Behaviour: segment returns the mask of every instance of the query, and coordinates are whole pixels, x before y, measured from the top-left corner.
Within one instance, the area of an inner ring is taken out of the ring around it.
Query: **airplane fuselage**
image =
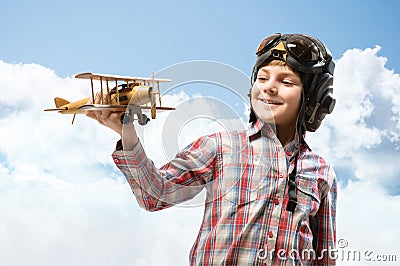
[[[114,105],[135,105],[140,106],[145,105],[151,103],[152,92],[153,88],[151,86],[137,85],[130,88],[126,88],[118,89],[118,94],[115,89],[111,90],[109,96],[108,94],[108,99],[104,99],[100,104]],[[58,107],[58,111],[63,114],[80,114],[85,112],[85,110],[80,110],[80,107],[88,105],[91,97],[86,98],[82,99],[72,102],[66,104]],[[105,94],[103,97],[107,97]]]

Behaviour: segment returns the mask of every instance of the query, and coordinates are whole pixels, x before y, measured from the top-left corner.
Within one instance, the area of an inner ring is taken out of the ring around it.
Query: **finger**
[[[109,115],[113,112],[106,109],[102,109],[104,110],[100,110],[101,114],[101,116],[106,117],[111,116]]]
[[[99,92],[97,92],[95,98],[95,104],[107,104],[108,102],[108,98],[107,94],[103,94],[102,96]],[[96,114],[99,116],[106,117],[110,115],[111,113],[111,111],[104,109],[99,111],[101,112]]]
[[[103,103],[105,104],[109,104],[109,96],[107,93],[103,95]]]
[[[97,104],[100,104],[101,100],[100,94],[101,93],[97,92],[95,98],[95,102],[93,103]]]
[[[95,116],[94,111],[90,110],[86,110],[88,111],[85,111],[85,115],[91,118],[96,119],[96,114]]]

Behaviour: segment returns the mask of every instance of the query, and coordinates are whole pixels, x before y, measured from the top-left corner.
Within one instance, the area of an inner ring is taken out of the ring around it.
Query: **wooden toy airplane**
[[[155,79],[153,73],[152,78],[130,77],[126,76],[110,75],[91,73],[83,73],[75,75],[75,78],[86,79],[90,79],[91,83],[91,96],[77,101],[70,102],[57,96],[54,100],[56,108],[45,109],[44,111],[57,111],[62,114],[73,114],[72,125],[77,114],[83,114],[89,110],[97,110],[126,111],[121,117],[121,123],[131,123],[136,119],[140,125],[145,125],[150,120],[147,115],[142,113],[142,110],[150,110],[151,118],[155,120],[157,110],[173,110],[176,108],[170,107],[163,107],[161,103],[160,82],[169,82],[169,79]],[[94,84],[94,80],[100,81],[100,104],[88,104],[89,100],[93,103],[95,102]],[[109,86],[109,82],[116,84],[111,90]],[[158,98],[159,106],[156,106],[156,94]],[[154,87],[157,83],[157,93]],[[136,113],[137,119],[133,118]],[[105,82],[105,89],[103,87]]]

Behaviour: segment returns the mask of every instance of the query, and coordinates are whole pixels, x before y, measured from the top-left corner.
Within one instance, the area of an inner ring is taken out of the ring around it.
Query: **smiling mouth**
[[[261,101],[266,104],[275,105],[280,105],[283,103],[273,101],[269,101],[265,99],[258,99]]]

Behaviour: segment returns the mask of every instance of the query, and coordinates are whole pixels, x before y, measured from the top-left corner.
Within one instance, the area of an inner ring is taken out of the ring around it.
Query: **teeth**
[[[264,99],[259,99],[263,102],[269,104],[281,104],[277,102],[268,101]]]

